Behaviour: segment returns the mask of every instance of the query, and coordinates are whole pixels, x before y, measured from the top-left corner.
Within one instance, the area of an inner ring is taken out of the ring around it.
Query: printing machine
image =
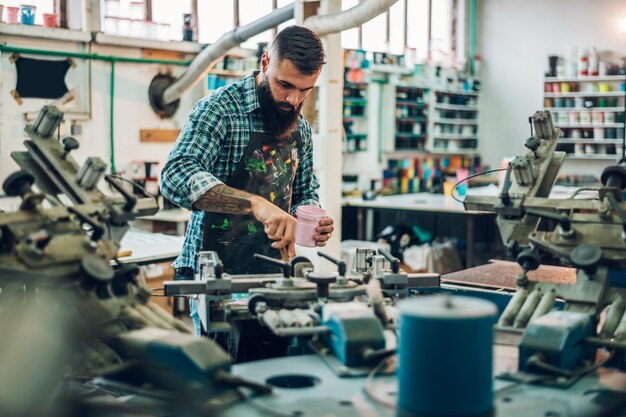
[[[411,343],[425,346],[440,338],[413,340],[401,330],[413,319],[406,313],[414,303],[442,300],[444,310],[453,304],[442,294],[462,291],[435,275],[404,274],[389,253],[358,250],[355,271],[345,271],[345,263],[323,254],[339,271],[314,270],[306,258],[283,262],[260,257],[259,262],[275,262],[282,273],[268,276],[228,276],[214,252],[199,253],[196,280],[165,282],[165,294],[197,297],[208,337],[194,337],[186,326],[153,305],[139,269],[116,260],[118,243],[133,217],[155,213],[157,206],[151,198],[137,200],[112,177],[105,175],[106,165],[98,158],[90,158],[80,168],[70,154],[77,144],[71,137],[58,141],[52,136],[64,116],[55,107],[45,107],[33,124],[26,127],[26,151],[12,154],[23,170],[4,180],[4,193],[23,198],[16,213],[0,213],[0,415],[70,415],[367,416],[466,415],[453,379],[466,369],[491,369],[492,362],[466,356],[473,337],[434,347],[433,354],[444,350],[452,355],[447,358],[421,358],[424,368],[410,368],[412,352],[401,349]],[[466,198],[467,209],[495,210],[503,242],[517,262],[515,290],[494,325],[493,366],[493,390],[489,386],[488,409],[478,415],[517,416],[626,416],[626,375],[625,370],[626,306],[623,271],[626,261],[626,215],[622,192],[626,185],[626,171],[620,164],[606,168],[595,199],[554,200],[547,198],[565,155],[554,151],[559,133],[548,112],[538,112],[531,118],[535,134],[525,142],[529,152],[510,163],[501,195],[496,198]],[[239,319],[253,321],[290,342],[284,357],[237,364],[211,338],[228,333]],[[408,384],[401,385],[402,375],[411,375],[426,386],[436,380],[451,388],[432,394],[428,412],[410,410],[402,403],[420,397]],[[543,254],[555,255],[564,265],[575,267],[575,278],[566,283],[541,279]],[[463,293],[481,297],[498,295],[494,290],[465,285]],[[540,218],[557,222],[552,230],[538,230]],[[101,192],[100,179],[106,179],[111,195]],[[452,317],[460,323],[471,317],[462,314]],[[512,274],[510,265],[501,274]],[[245,293],[243,302],[235,295]]]

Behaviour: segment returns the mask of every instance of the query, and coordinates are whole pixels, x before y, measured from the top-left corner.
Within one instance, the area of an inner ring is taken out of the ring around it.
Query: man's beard
[[[274,100],[267,77],[265,77],[259,84],[257,88],[257,93],[260,105],[262,115],[265,126],[268,132],[282,139],[288,137],[293,130],[297,125],[300,113],[302,102],[297,108],[287,102],[278,102]]]

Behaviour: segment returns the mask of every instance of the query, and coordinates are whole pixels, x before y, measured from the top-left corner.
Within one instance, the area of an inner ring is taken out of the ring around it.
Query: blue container
[[[398,417],[428,416],[434,417],[487,416],[493,411],[493,329],[497,314],[497,307],[491,302],[475,298],[454,296],[413,297],[398,304],[402,314],[399,345],[399,359],[398,378],[399,384]]]
[[[20,5],[20,20],[21,24],[28,25],[34,25],[35,19],[36,10],[36,6],[28,5]]]

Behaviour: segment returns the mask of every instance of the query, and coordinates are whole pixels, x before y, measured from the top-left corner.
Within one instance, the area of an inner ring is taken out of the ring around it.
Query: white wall
[[[626,17],[626,2],[618,0],[477,0],[477,52],[482,58],[482,67],[480,77],[482,84],[480,108],[480,139],[479,148],[485,162],[493,167],[498,165],[503,156],[512,156],[520,152],[524,141],[530,134],[527,117],[543,107],[543,76],[548,67],[547,55],[555,54],[570,58],[574,46],[589,48],[594,46],[600,50],[612,50],[621,55],[626,54],[626,33],[620,32],[618,20]],[[568,160],[562,171],[572,173],[595,172],[597,176],[610,161]]]
[[[176,75],[186,67],[149,64],[115,63],[115,155],[117,170],[124,170],[130,162],[152,160],[164,162],[173,143],[140,143],[139,130],[145,128],[181,128],[192,106],[204,94],[201,83],[185,94],[174,118],[162,120],[151,110],[148,100],[148,87],[151,80],[158,72],[172,71]],[[74,112],[91,112],[91,118],[76,121],[82,128],[82,134],[76,136],[81,146],[73,155],[80,164],[88,156],[99,156],[110,166],[109,133],[109,115],[110,63],[101,61],[88,61],[76,59],[77,68],[71,71],[74,75],[66,77],[68,88],[76,87],[78,98],[65,109]],[[8,61],[10,54],[2,53],[0,82],[0,182],[18,168],[10,156],[10,152],[26,150],[22,143],[26,136],[23,131],[24,125],[24,112],[37,111],[50,100],[26,99],[21,106],[10,96],[10,91],[15,88],[16,76],[15,66]],[[10,46],[38,49],[80,52],[137,58],[141,58],[141,49],[132,47],[127,48],[92,44],[90,48],[84,43],[12,36],[0,36],[0,41]],[[42,59],[51,59],[43,56],[31,56]],[[190,54],[187,59],[194,58]]]

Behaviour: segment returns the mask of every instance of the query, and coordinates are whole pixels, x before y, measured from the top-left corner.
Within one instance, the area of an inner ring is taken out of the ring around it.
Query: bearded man
[[[314,87],[326,59],[321,40],[314,32],[300,26],[290,26],[279,32],[267,52],[262,55],[260,70],[250,74],[238,82],[214,91],[195,105],[170,154],[161,174],[161,192],[170,202],[193,211],[187,230],[182,253],[174,262],[177,279],[193,279],[196,267],[195,256],[199,250],[216,251],[223,263],[225,271],[232,274],[242,274],[276,272],[276,265],[254,259],[253,254],[260,253],[278,259],[288,260],[295,255],[294,240],[297,219],[293,216],[298,206],[311,205],[319,206],[318,182],[313,171],[313,151],[310,125],[300,113],[304,100]],[[320,221],[314,238],[318,246],[324,246],[334,230],[333,221],[329,216]],[[199,333],[197,317],[192,304],[192,315]]]

